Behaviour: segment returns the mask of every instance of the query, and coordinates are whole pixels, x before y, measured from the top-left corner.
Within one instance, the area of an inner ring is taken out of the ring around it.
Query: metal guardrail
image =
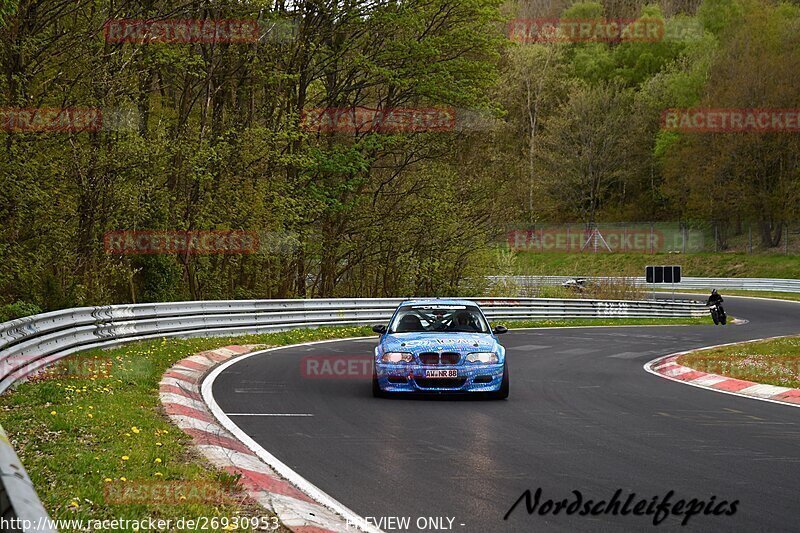
[[[0,515],[5,522],[4,531],[33,531],[45,533],[55,532],[46,511],[41,503],[32,483],[15,452],[2,426],[0,426],[0,487]],[[15,520],[30,520],[27,528],[21,523],[15,523]]]
[[[734,290],[784,292],[800,293],[800,279],[741,278],[683,277],[680,283],[675,284],[675,289],[686,289],[711,290],[712,288]],[[525,287],[550,286],[560,285],[570,279],[580,278],[603,282],[627,282],[648,289],[670,289],[672,284],[647,284],[644,277],[603,277],[581,276],[490,276],[489,280],[494,283],[508,282]]]
[[[364,325],[387,322],[396,308],[404,299],[384,299],[249,300],[181,302],[75,308],[32,316],[0,324],[0,393],[22,378],[68,355],[87,349],[108,347],[138,340],[166,337],[191,337],[234,336],[281,331],[298,328],[347,325]],[[489,320],[625,317],[691,317],[707,315],[707,309],[702,303],[686,301],[622,301],[604,300],[515,298],[476,298]],[[0,500],[8,496],[13,510],[17,515],[36,522],[47,516],[31,488],[26,492],[5,475],[9,469],[17,471],[31,484],[6,438],[0,445],[0,464],[4,482],[0,490]]]

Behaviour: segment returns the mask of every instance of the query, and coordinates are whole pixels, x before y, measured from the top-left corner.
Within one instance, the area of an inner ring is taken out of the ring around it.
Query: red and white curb
[[[668,379],[689,385],[714,391],[769,402],[778,403],[795,407],[800,407],[800,389],[784,387],[758,383],[705,372],[681,365],[676,361],[680,356],[704,350],[784,338],[789,336],[781,336],[741,342],[721,344],[672,354],[655,359],[645,364],[644,369],[650,373]]]
[[[231,424],[223,412],[224,422],[219,420],[218,406],[206,404],[202,390],[204,379],[211,369],[226,362],[225,367],[234,362],[233,357],[245,354],[254,355],[254,351],[262,346],[245,345],[226,347],[199,353],[179,361],[164,374],[160,383],[160,400],[172,422],[192,438],[193,446],[215,466],[239,477],[239,483],[252,499],[276,515],[287,528],[296,533],[314,533],[373,530],[364,526],[365,521],[341,505],[305,480],[271,455],[267,454],[269,460],[264,460],[265,450],[237,428],[236,435],[224,427]]]

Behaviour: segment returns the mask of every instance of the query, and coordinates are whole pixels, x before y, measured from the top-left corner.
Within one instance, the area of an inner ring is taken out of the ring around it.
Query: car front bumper
[[[481,392],[494,392],[499,390],[502,384],[504,368],[503,363],[495,364],[473,364],[454,366],[430,366],[403,364],[391,364],[375,363],[375,372],[380,389],[385,392],[410,393],[458,393]],[[459,375],[454,378],[426,378],[426,370],[456,370]]]

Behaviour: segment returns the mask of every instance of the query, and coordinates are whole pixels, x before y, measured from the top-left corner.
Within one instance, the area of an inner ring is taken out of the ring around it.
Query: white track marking
[[[228,417],[237,416],[241,417],[242,416],[269,417],[313,417],[313,414],[303,413],[226,413]]]
[[[791,391],[792,389],[790,388],[765,384],[758,384],[739,390],[740,394],[760,397],[769,398]]]
[[[696,384],[709,387],[727,380],[731,378],[719,375],[710,375],[706,376],[692,380]]]
[[[250,357],[268,352],[330,342],[362,340],[363,336],[354,338],[336,339],[271,348],[242,355],[229,360],[214,368],[202,383],[202,396],[210,411],[223,427],[231,433],[241,442],[278,473],[318,503],[340,515],[357,529],[371,533],[384,533],[379,529],[369,524],[357,514],[314,485],[277,458],[261,446],[236,425],[220,407],[213,396],[213,385],[215,380],[225,369]]]

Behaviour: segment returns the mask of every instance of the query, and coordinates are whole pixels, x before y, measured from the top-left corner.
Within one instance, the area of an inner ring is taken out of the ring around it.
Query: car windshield
[[[477,306],[461,305],[408,305],[400,308],[392,321],[389,331],[393,333],[418,332],[454,332],[477,333],[489,333],[491,329]]]

